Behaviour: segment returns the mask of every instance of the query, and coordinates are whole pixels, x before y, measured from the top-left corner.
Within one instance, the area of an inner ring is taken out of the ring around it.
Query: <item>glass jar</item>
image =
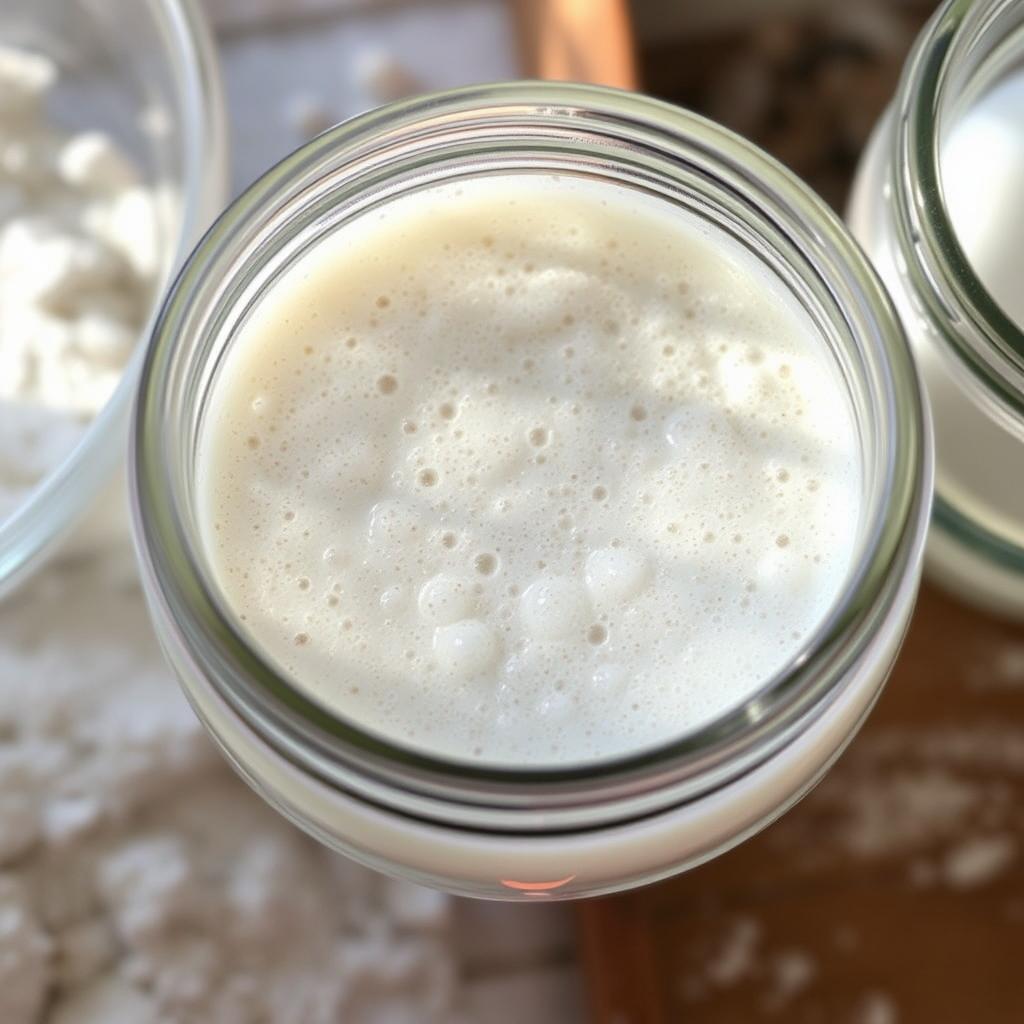
[[[974,270],[957,237],[943,185],[942,151],[951,131],[983,94],[1024,63],[1024,5],[1008,0],[950,0],[938,10],[917,41],[893,103],[876,128],[857,175],[848,212],[850,228],[862,242],[889,289],[914,349],[931,403],[935,431],[936,479],[933,524],[927,551],[927,571],[951,591],[987,609],[1012,617],[1024,617],[1024,330],[1004,313]]]
[[[157,206],[161,264],[150,312],[155,317],[161,288],[223,206],[227,196],[226,121],[215,49],[201,11],[192,0],[4,0],[0,13],[0,41],[44,54],[61,69],[48,114],[65,130],[106,132],[138,163],[147,185],[160,190],[161,202]],[[124,462],[129,417],[148,331],[147,324],[111,398],[84,430],[79,441],[0,523],[0,597],[14,589],[60,547],[68,556],[81,556],[114,543],[127,544],[128,520]]]
[[[161,643],[195,708],[233,765],[266,799],[308,832],[367,865],[466,895],[508,899],[585,897],[649,882],[702,862],[755,832],[804,795],[843,749],[875,700],[896,656],[916,595],[931,492],[930,434],[912,361],[884,289],[838,220],[802,184],[751,145],[701,118],[648,98],[592,87],[523,83],[480,87],[422,98],[376,111],[337,127],[286,158],[232,205],[195,251],[167,299],[145,364],[134,424],[131,462],[136,536],[147,596]],[[349,219],[373,205],[442,180],[492,173],[556,172],[645,191],[729,232],[799,299],[841,368],[860,438],[864,498],[857,542],[843,591],[805,648],[743,705],[663,746],[596,763],[515,769],[444,760],[381,739],[300,691],[260,654],[218,592],[200,542],[196,495],[196,444],[212,383],[245,312],[296,258]]]

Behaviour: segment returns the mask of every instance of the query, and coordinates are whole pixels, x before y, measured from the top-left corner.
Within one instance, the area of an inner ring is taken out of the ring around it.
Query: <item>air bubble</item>
[[[498,565],[498,561],[495,555],[488,553],[480,553],[474,560],[474,566],[477,572],[482,575],[489,576],[495,573]]]
[[[585,568],[585,580],[592,599],[597,608],[619,606],[632,600],[647,586],[651,575],[649,563],[642,553],[622,546],[594,550],[587,558]]]
[[[500,654],[499,642],[493,630],[486,624],[478,619],[467,619],[447,625],[437,627],[434,632],[433,647],[435,657],[441,669],[451,675],[464,678],[480,674],[493,666]]]
[[[529,584],[520,599],[520,611],[523,624],[530,635],[539,640],[552,640],[568,636],[585,627],[589,610],[586,591],[580,584],[568,577],[548,577]]]
[[[405,587],[400,584],[396,584],[385,589],[381,593],[379,599],[379,605],[383,611],[393,614],[400,611],[406,606],[408,595]]]
[[[469,580],[441,573],[433,577],[424,584],[418,596],[417,603],[421,617],[427,622],[435,626],[446,625],[472,617],[476,609],[476,600]]]

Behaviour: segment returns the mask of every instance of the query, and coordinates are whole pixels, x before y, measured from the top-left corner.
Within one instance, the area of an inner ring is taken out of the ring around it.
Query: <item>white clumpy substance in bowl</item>
[[[506,175],[425,189],[348,224],[299,260],[269,291],[233,341],[202,427],[198,481],[205,545],[227,601],[254,638],[308,693],[372,730],[443,755],[508,763],[580,762],[621,754],[678,736],[750,696],[800,649],[841,591],[857,536],[861,487],[857,436],[850,405],[829,345],[779,281],[735,242],[673,206],[610,186],[538,175]]]
[[[45,104],[59,77],[56,66],[44,56],[0,45],[0,522],[15,509],[28,492],[66,457],[115,388],[147,316],[161,262],[154,193],[141,182],[139,171],[108,137],[98,132],[66,134],[49,117]]]
[[[372,873],[318,845],[285,821],[245,788],[223,764],[163,663],[149,628],[136,579],[88,562],[47,571],[6,604],[0,624],[0,1020],[5,1024],[376,1024],[386,1021],[448,1024],[457,1019],[455,957],[447,934],[450,898]]]

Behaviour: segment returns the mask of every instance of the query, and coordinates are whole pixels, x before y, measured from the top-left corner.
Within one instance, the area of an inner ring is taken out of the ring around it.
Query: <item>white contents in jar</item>
[[[512,764],[581,762],[624,753],[677,737],[749,697],[796,655],[840,595],[857,539],[862,481],[852,409],[829,344],[780,280],[734,240],[675,206],[613,186],[556,176],[513,174],[424,188],[346,224],[303,256],[275,283],[238,331],[215,385],[201,430],[198,489],[205,547],[226,601],[257,644],[307,693],[378,734],[443,755]]]
[[[1020,185],[1024,179],[1024,73],[1017,73],[998,83],[955,122],[942,148],[941,173],[946,202],[953,226],[974,270],[1006,314],[1024,330],[1024,289],[1021,282],[1020,256],[1024,233],[1024,194]]]
[[[47,112],[47,101],[59,78],[56,65],[41,54],[0,46],[0,521],[13,511],[29,491],[70,452],[93,416],[102,408],[116,385],[146,319],[161,259],[153,192],[142,183],[138,168],[105,134],[90,131],[72,135],[62,130]]]
[[[974,270],[997,304],[1024,330],[1024,289],[1021,282],[1020,257],[1024,228],[1024,74],[1018,73],[998,83],[956,120],[943,144],[940,167],[945,200],[956,234]],[[936,484],[940,497],[990,531],[1024,548],[1024,487],[1021,483],[1021,470],[1024,465],[1024,437],[1000,418],[992,416],[965,392],[964,383],[969,371],[956,366],[956,357],[931,345],[920,345],[918,352],[932,405],[938,458]]]

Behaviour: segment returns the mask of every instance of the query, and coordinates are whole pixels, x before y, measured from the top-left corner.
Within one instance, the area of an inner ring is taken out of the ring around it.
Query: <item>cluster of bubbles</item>
[[[676,736],[750,693],[809,636],[841,584],[856,522],[858,484],[852,427],[840,384],[811,325],[774,296],[748,258],[659,211],[609,196],[609,188],[512,178],[426,192],[307,256],[245,325],[213,402],[219,433],[206,462],[215,560],[230,599],[256,637],[303,685],[378,732],[446,754],[504,761],[587,760]]]

